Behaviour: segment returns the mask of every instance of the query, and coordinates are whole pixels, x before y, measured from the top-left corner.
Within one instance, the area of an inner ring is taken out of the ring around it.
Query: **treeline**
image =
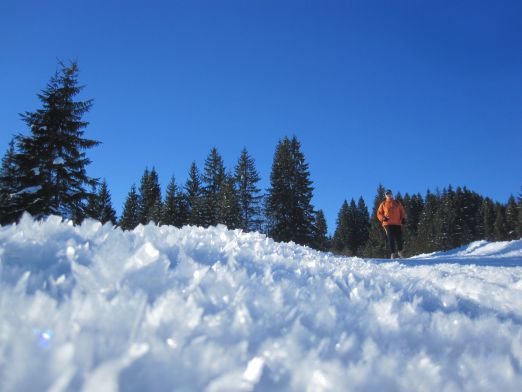
[[[206,159],[201,171],[194,161],[189,168],[187,181],[183,184],[178,184],[173,176],[170,181],[163,198],[157,170],[146,168],[139,183],[139,187],[132,185],[125,202],[121,218],[117,223],[123,230],[130,230],[141,224],[154,223],[160,225],[172,225],[178,227],[186,225],[194,225],[206,227],[222,224],[231,229],[241,229],[245,231],[257,231],[265,233],[277,241],[290,241],[320,249],[328,250],[329,244],[327,225],[322,210],[316,211],[311,203],[313,196],[313,189],[309,171],[299,142],[296,137],[291,138],[285,137],[277,144],[272,167],[270,186],[266,191],[262,191],[259,186],[261,178],[255,166],[255,161],[244,147],[233,170],[229,171],[224,165],[223,159],[216,148],[212,149]],[[88,216],[102,222],[109,221],[116,222],[114,214],[102,216],[101,211],[108,211],[112,209],[105,185],[103,182],[100,191],[92,198],[96,200],[98,215],[88,208]]]
[[[84,130],[89,124],[81,119],[92,106],[92,100],[76,101],[75,96],[83,89],[78,84],[78,68],[76,63],[62,66],[38,97],[42,104],[40,109],[20,115],[31,132],[26,136],[19,134],[13,138],[3,159],[0,171],[0,224],[15,223],[25,211],[37,218],[55,214],[78,223],[87,218],[97,219],[103,223],[110,222],[126,230],[152,222],[159,225],[197,225],[205,227],[222,224],[232,229],[239,228],[245,231],[261,231],[277,241],[290,241],[339,254],[375,257],[387,257],[383,230],[376,218],[376,211],[384,196],[384,186],[378,187],[371,215],[363,199],[344,201],[339,212],[334,235],[330,239],[324,213],[312,206],[313,188],[308,165],[297,137],[284,138],[277,143],[273,159],[269,188],[263,191],[259,188],[260,177],[253,158],[244,147],[233,170],[227,170],[217,149],[212,148],[201,171],[194,161],[189,169],[187,182],[180,184],[172,177],[163,196],[156,169],[145,169],[138,186],[131,185],[120,219],[116,216],[107,182],[87,176],[86,168],[90,162],[85,152],[101,142],[84,138]],[[505,206],[459,186],[455,191],[451,186],[440,192],[425,195],[396,195],[405,207],[409,217],[404,229],[407,254],[413,254],[453,248],[479,239],[498,240],[516,239],[522,236],[522,193],[517,200],[512,196]]]
[[[461,187],[454,188],[450,186],[434,193],[428,190],[425,197],[419,194],[396,194],[395,198],[404,205],[408,218],[403,228],[406,255],[410,255],[451,249],[482,239],[494,241],[512,240],[522,238],[522,189],[517,201],[512,195],[505,205]],[[370,217],[362,197],[357,204],[352,200],[349,204],[345,201],[340,209],[337,220],[337,227],[331,243],[332,251],[343,254],[379,258],[388,256],[383,229],[377,218],[377,209],[385,197],[385,188],[380,184],[375,197],[371,217]]]

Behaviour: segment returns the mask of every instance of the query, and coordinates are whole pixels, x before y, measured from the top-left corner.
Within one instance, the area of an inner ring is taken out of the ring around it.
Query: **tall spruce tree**
[[[491,241],[495,241],[494,225],[495,227],[496,213],[495,205],[490,198],[484,198],[481,208],[482,224],[482,238]]]
[[[20,185],[16,193],[17,211],[27,211],[36,217],[56,214],[68,219],[80,219],[85,213],[87,201],[93,194],[88,190],[96,186],[97,180],[86,175],[86,167],[91,162],[84,151],[97,145],[101,142],[84,138],[84,130],[89,124],[81,119],[91,108],[93,100],[77,101],[74,99],[84,88],[77,83],[79,70],[76,62],[72,62],[69,66],[60,63],[61,68],[50,81],[38,97],[43,106],[34,112],[26,112],[20,116],[31,130],[30,136],[18,135],[17,140],[18,152],[15,157],[16,163],[20,170]]]
[[[328,251],[330,248],[330,239],[328,235],[328,231],[327,224],[324,214],[323,210],[319,209],[316,214],[315,223],[314,237],[313,248],[322,251]]]
[[[17,209],[16,200],[16,193],[19,188],[19,170],[15,160],[16,153],[14,140],[10,140],[9,147],[2,160],[2,164],[0,170],[0,224],[3,225],[15,222],[20,213]]]
[[[99,221],[104,224],[109,222],[115,225],[117,221],[116,217],[116,213],[112,205],[111,197],[106,180],[104,179],[95,195],[91,198],[88,205],[87,212],[88,216]]]
[[[482,201],[482,197],[474,192],[469,191],[466,187],[462,188],[458,187],[456,193],[456,205],[458,221],[459,235],[460,242],[457,246],[463,245],[482,238],[480,234],[480,224],[481,226],[480,212]]]
[[[349,255],[350,253],[348,241],[350,233],[350,218],[349,216],[350,212],[350,208],[347,200],[344,200],[338,213],[336,224],[337,225],[332,240],[332,250],[336,253],[340,254]]]
[[[440,209],[440,196],[437,195],[428,190],[425,199],[425,205],[419,221],[417,241],[417,251],[421,253],[426,252],[433,252],[441,249],[439,243],[441,228],[439,217]]]
[[[357,251],[359,247],[358,224],[358,212],[356,204],[354,199],[352,198],[349,205],[348,214],[348,235],[347,242],[349,250],[351,255],[357,255]]]
[[[357,204],[356,215],[356,220],[355,224],[356,228],[356,235],[357,239],[356,244],[356,254],[361,256],[369,238],[370,224],[370,217],[368,209],[364,200],[362,197],[360,197]]]
[[[140,190],[140,223],[147,224],[151,222],[155,223],[159,223],[161,219],[162,202],[161,193],[161,189],[159,183],[158,175],[154,167],[149,173],[148,167],[146,168],[142,177],[139,192]]]
[[[519,238],[518,230],[517,225],[518,227],[518,206],[514,196],[511,195],[508,201],[505,211],[505,216],[507,232],[507,240],[514,240]]]
[[[231,175],[226,175],[220,190],[217,196],[217,223],[224,224],[230,229],[234,229],[239,228],[241,221],[240,205],[236,189],[235,188],[235,178]]]
[[[416,253],[418,247],[417,242],[418,228],[420,219],[424,206],[424,202],[422,196],[419,194],[410,196],[407,192],[404,198],[404,207],[408,218],[403,230],[405,246],[405,251],[407,255],[412,255]]]
[[[496,203],[495,208],[495,219],[493,227],[493,241],[505,241],[508,237],[508,232],[506,222],[505,213],[505,209],[500,203]]]
[[[220,215],[218,199],[221,192],[224,186],[225,180],[225,169],[222,157],[221,156],[216,148],[212,148],[205,162],[202,178],[203,214],[203,224],[205,227],[214,226],[219,223],[219,217]]]
[[[254,160],[249,154],[246,148],[243,148],[235,169],[234,175],[238,191],[238,199],[240,207],[240,222],[239,227],[244,231],[260,231],[262,224],[262,208],[261,203],[263,198],[257,185],[260,181],[260,177],[256,169]]]
[[[188,208],[186,198],[182,191],[179,190],[175,182],[175,178],[173,176],[167,188],[165,199],[163,206],[161,224],[170,225],[177,227],[181,227],[188,223]]]
[[[188,179],[185,185],[186,203],[187,201],[188,224],[198,226],[204,224],[203,213],[203,206],[204,208],[202,187],[199,170],[195,162],[193,162],[190,167]]]
[[[293,241],[299,244],[312,246],[314,237],[314,221],[315,215],[311,202],[313,195],[313,189],[308,166],[301,150],[300,143],[295,136],[291,140],[286,137],[277,144],[270,179],[271,183],[267,196],[265,208],[269,234],[275,241]]]
[[[518,238],[522,238],[522,186],[518,198],[518,226],[517,224],[518,229],[517,230],[518,234]]]
[[[461,230],[458,224],[458,212],[456,202],[456,196],[451,184],[448,189],[445,188],[442,193],[439,206],[439,210],[436,216],[439,227],[437,239],[437,249],[447,250],[452,249],[460,245]]]
[[[383,258],[387,257],[388,252],[386,248],[386,241],[385,234],[380,221],[378,220],[377,213],[379,207],[385,198],[385,190],[384,186],[380,184],[377,189],[377,193],[375,197],[370,222],[369,237],[363,252],[364,256],[367,257]]]
[[[132,185],[131,189],[127,197],[124,207],[121,219],[119,223],[120,227],[124,230],[133,230],[140,222],[140,203],[141,205],[140,197],[136,190],[136,186]]]

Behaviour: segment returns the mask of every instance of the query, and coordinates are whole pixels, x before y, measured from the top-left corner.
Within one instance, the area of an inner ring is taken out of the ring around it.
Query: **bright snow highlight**
[[[279,244],[259,234],[213,228],[141,226],[129,233],[90,220],[77,228],[54,217],[39,223],[25,216],[19,225],[0,228],[0,391],[133,391],[158,390],[209,391],[361,391],[390,390],[475,391],[518,391],[522,389],[522,241],[499,243],[478,242],[452,252],[431,254],[399,262],[336,257],[291,244]]]

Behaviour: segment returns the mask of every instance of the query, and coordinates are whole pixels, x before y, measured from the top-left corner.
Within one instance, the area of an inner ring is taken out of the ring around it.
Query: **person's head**
[[[386,189],[385,195],[387,200],[392,200],[393,198],[393,194],[391,190],[389,188],[387,191]]]

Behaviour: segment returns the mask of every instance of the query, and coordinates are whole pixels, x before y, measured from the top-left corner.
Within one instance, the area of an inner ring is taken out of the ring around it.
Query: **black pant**
[[[398,225],[389,225],[385,227],[387,240],[390,248],[391,253],[395,253],[398,251],[402,251],[403,247],[402,226]]]

